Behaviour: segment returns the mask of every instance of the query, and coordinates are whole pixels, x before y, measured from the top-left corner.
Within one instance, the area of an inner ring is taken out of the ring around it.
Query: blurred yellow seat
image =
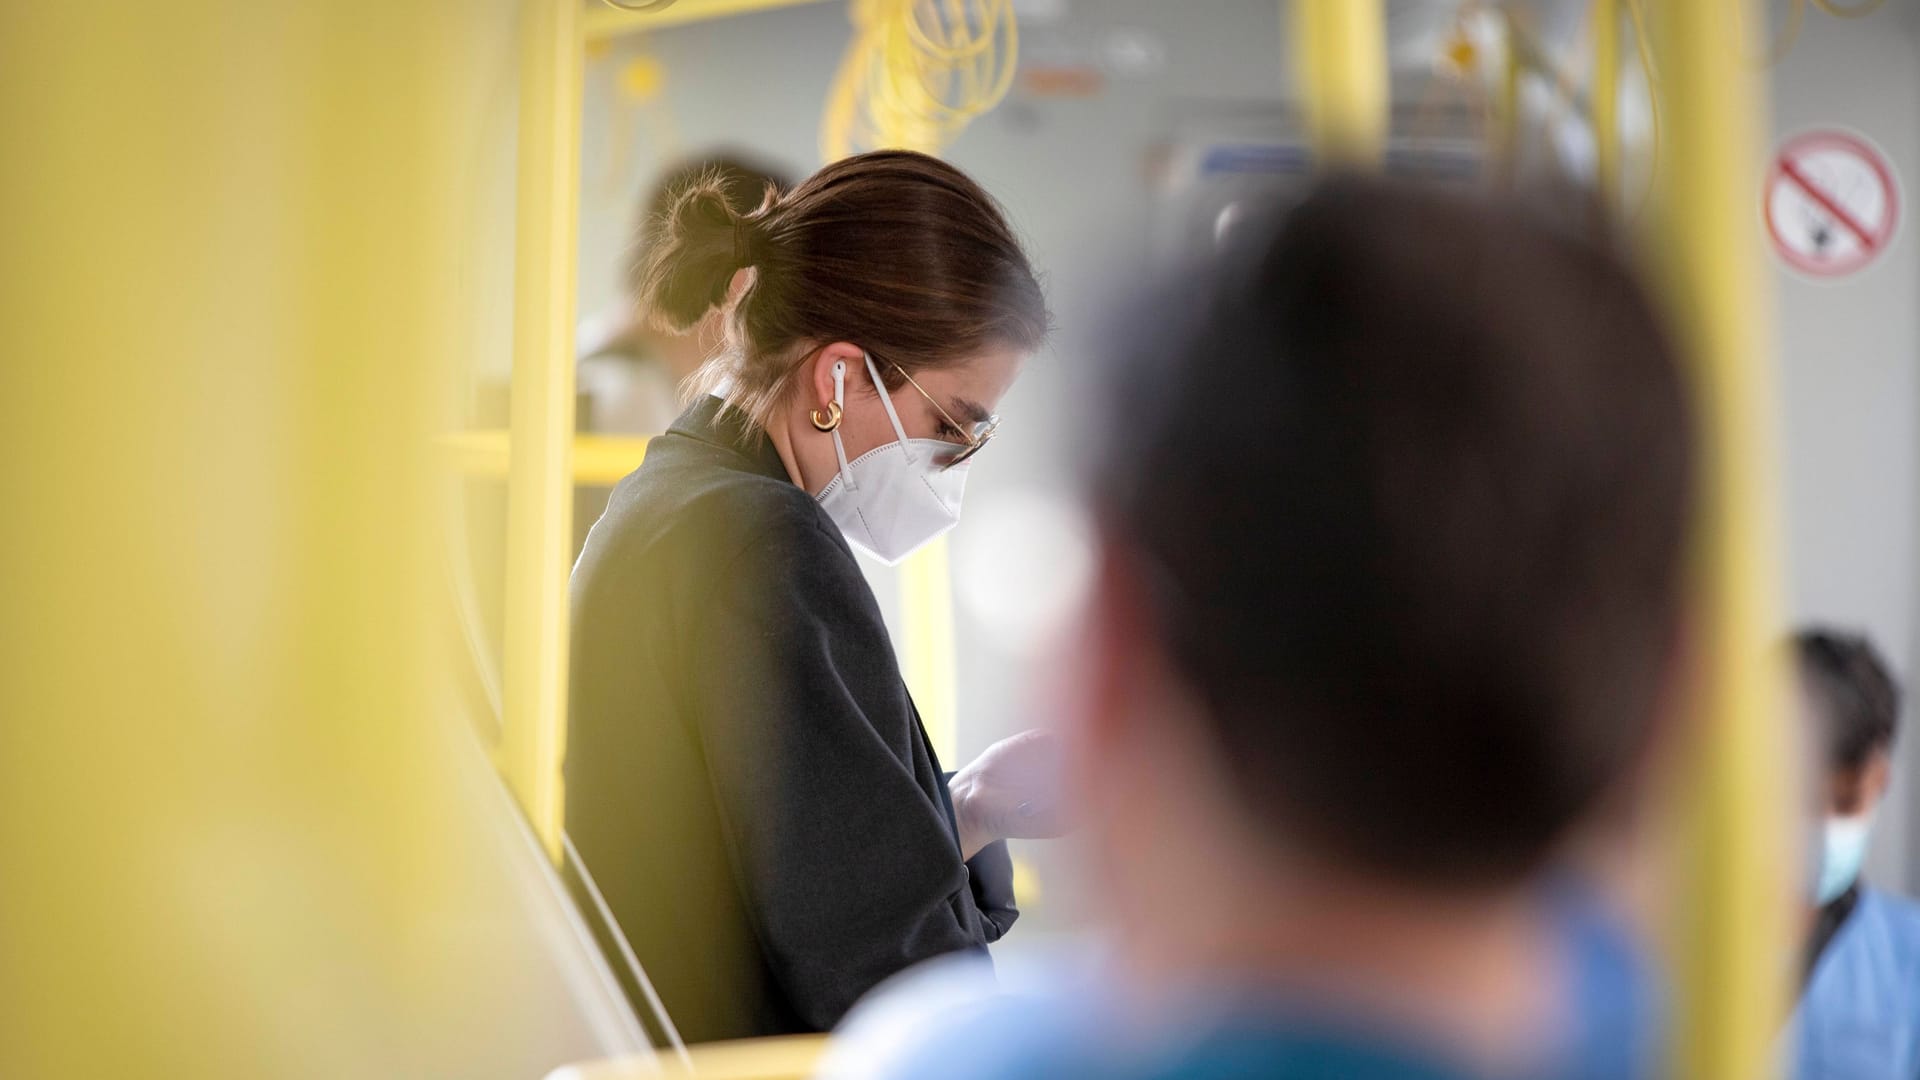
[[[698,1077],[704,1080],[801,1080],[812,1075],[828,1046],[826,1036],[791,1036],[705,1044],[690,1048],[691,1070],[667,1056],[633,1056],[572,1064],[553,1071],[544,1080],[623,1080],[658,1077]]]

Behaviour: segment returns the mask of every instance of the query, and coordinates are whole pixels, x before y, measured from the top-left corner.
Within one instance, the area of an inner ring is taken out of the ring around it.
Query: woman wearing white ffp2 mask
[[[958,524],[968,461],[992,436],[998,420],[990,415],[965,428],[902,368],[899,377],[924,398],[940,419],[943,430],[965,439],[960,445],[941,439],[911,438],[906,431],[888,393],[876,394],[896,438],[849,461],[840,427],[844,421],[846,362],[835,361],[832,371],[835,398],[816,426],[829,430],[839,470],[817,497],[852,543],[890,566]],[[870,355],[862,355],[872,386],[884,390],[885,381]]]
[[[574,569],[566,791],[568,834],[681,1034],[690,1042],[828,1029],[869,988],[918,961],[995,942],[1015,917],[1006,839],[1056,833],[1049,739],[1029,733],[1000,742],[949,779],[925,734],[855,547],[893,563],[956,523],[967,464],[992,434],[994,409],[1046,330],[1047,314],[1033,270],[994,202],[961,172],[922,154],[883,152],[841,160],[743,217],[709,184],[683,193],[662,225],[640,284],[640,306],[681,331],[722,310],[731,347],[697,376],[695,401],[616,490]]]

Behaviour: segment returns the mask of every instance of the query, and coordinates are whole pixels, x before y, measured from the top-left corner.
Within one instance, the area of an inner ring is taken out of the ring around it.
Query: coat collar
[[[669,433],[686,437],[727,451],[739,459],[743,470],[790,482],[791,478],[770,437],[749,419],[736,410],[724,410],[722,398],[711,395],[703,395],[670,426]]]

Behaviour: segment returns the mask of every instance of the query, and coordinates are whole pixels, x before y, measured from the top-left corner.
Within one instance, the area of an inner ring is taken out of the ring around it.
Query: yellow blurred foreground
[[[15,1077],[539,1076],[561,1063],[646,1045],[582,941],[543,860],[459,719],[432,623],[442,564],[425,510],[434,502],[431,435],[447,422],[450,368],[490,324],[491,283],[512,274],[511,223],[517,6],[509,0],[181,0],[164,4],[11,3],[0,7],[0,330],[6,640],[0,677],[0,1075]]]

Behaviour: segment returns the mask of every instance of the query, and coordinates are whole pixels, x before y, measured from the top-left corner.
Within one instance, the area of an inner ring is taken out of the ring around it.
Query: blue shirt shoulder
[[[1920,905],[1864,886],[1856,909],[1837,932],[1817,962],[1798,1009],[1792,1031],[1797,1080],[1913,1080],[1920,1075]]]
[[[981,962],[943,961],[907,974],[864,1002],[835,1041],[836,1057],[821,1074],[839,1080],[1032,1080],[1070,1076],[1098,1076],[1115,1080],[1465,1080],[1471,1075],[1440,1050],[1351,1017],[1335,1017],[1306,1002],[1225,989],[1190,1002],[1175,1016],[1144,1012],[1115,990],[1119,982],[1096,957],[1002,958],[1000,982]],[[1551,903],[1565,978],[1557,995],[1564,1028],[1528,1080],[1635,1080],[1656,1062],[1653,1023],[1656,1005],[1643,955],[1626,930],[1597,903],[1575,890],[1564,890]]]

